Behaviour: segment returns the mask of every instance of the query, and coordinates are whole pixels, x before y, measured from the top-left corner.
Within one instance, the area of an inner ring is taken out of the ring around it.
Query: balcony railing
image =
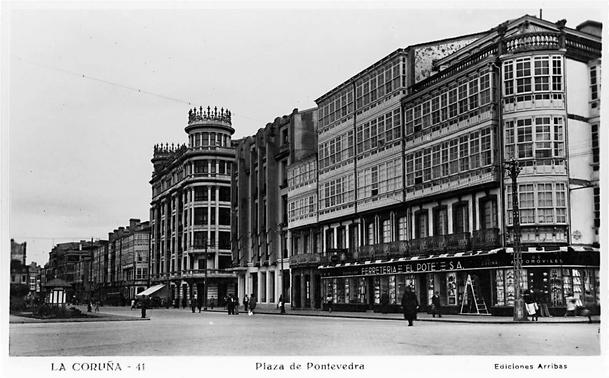
[[[483,229],[474,231],[472,241],[472,245],[473,249],[485,249],[497,247],[501,246],[501,239],[500,234],[498,228],[491,228],[487,229]]]
[[[519,34],[505,39],[505,48],[507,52],[512,53],[520,51],[524,51],[544,49],[558,49],[560,46],[559,33],[553,32],[536,32],[534,33]]]
[[[317,265],[327,263],[330,261],[328,256],[324,256],[320,254],[314,253],[308,253],[306,254],[292,255],[290,258],[290,267],[304,266],[313,265]]]

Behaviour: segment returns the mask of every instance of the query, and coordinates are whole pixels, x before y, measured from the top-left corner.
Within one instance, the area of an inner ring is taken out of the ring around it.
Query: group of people
[[[239,301],[238,297],[237,297],[232,294],[227,295],[229,296],[224,297],[224,302],[225,302],[228,315],[239,315]],[[248,314],[250,316],[254,315],[254,311],[256,307],[257,300],[255,295],[251,293],[251,296],[245,295],[242,302],[244,309]]]

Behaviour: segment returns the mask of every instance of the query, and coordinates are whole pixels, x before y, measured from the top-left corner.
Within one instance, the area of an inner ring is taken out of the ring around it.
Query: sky
[[[60,8],[54,3],[27,3],[4,9],[2,60],[3,84],[3,198],[8,205],[8,236],[19,242],[27,241],[28,262],[46,263],[52,246],[59,242],[107,238],[115,228],[128,225],[130,217],[148,221],[151,196],[152,151],[156,143],[186,143],[187,110],[193,106],[229,107],[233,114],[234,139],[250,135],[276,118],[294,110],[315,107],[315,99],[393,51],[414,44],[484,31],[525,14],[538,15],[542,6],[544,19],[555,21],[565,18],[572,29],[585,20],[605,21],[606,13],[598,2],[543,3],[539,6],[493,5],[485,10],[474,4],[451,3],[420,9],[424,3],[381,6],[370,3],[288,6],[229,5],[222,8],[191,2],[176,8],[175,3],[91,5],[76,3]]]

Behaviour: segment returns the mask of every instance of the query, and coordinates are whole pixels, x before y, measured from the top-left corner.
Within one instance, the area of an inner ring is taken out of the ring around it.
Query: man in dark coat
[[[410,287],[407,287],[405,292],[402,298],[401,303],[403,310],[405,320],[408,320],[408,326],[413,326],[413,321],[416,317],[418,306],[418,301],[416,295],[412,292]]]
[[[249,315],[254,315],[254,311],[256,307],[256,302],[257,300],[255,294],[252,293],[249,300],[249,308],[250,310]]]
[[[440,306],[441,308],[439,293],[436,291],[432,297],[432,315],[434,318],[437,313],[438,317],[442,317],[441,315]]]
[[[228,315],[234,315],[234,307],[235,305],[233,299],[232,294],[228,296],[226,300],[226,304],[228,312]]]

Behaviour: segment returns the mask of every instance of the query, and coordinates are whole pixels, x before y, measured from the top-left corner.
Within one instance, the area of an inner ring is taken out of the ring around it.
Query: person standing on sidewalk
[[[243,303],[244,307],[244,311],[249,313],[249,309],[248,305],[249,299],[247,295],[244,295]]]
[[[147,299],[147,298],[145,295],[142,299],[141,308],[141,318],[146,318]]]
[[[332,313],[333,309],[333,296],[330,294],[328,294],[326,299],[329,313]]]
[[[406,287],[405,293],[404,293],[402,298],[401,303],[403,309],[404,319],[408,321],[408,326],[413,326],[413,322],[416,317],[418,306],[418,301],[416,295],[412,292],[410,287]]]
[[[440,319],[442,317],[440,309],[441,307],[439,293],[436,291],[432,297],[432,317],[436,318],[435,317],[436,313]]]
[[[254,311],[256,306],[256,296],[252,293],[249,300],[249,316],[254,315]]]
[[[283,297],[282,293],[279,298],[278,305],[278,306],[280,310],[280,314],[285,314],[285,302],[283,298]]]

